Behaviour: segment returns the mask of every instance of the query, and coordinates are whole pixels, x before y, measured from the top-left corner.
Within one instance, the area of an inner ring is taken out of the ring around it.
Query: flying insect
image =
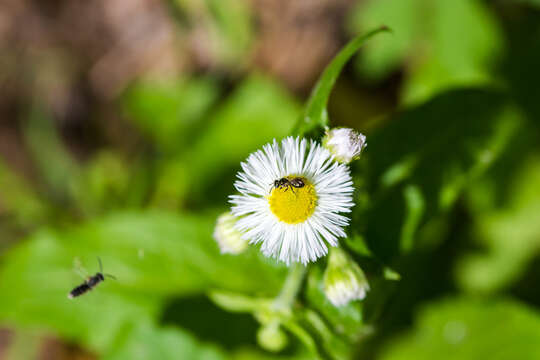
[[[93,289],[95,287],[101,282],[105,280],[105,276],[116,280],[116,278],[112,275],[103,273],[103,269],[101,259],[98,257],[100,271],[94,275],[87,278],[84,283],[76,287],[68,293],[68,298],[71,299],[82,295]]]

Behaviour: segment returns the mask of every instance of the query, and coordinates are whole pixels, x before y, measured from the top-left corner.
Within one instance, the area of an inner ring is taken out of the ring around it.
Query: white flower
[[[243,171],[237,174],[239,179],[234,184],[240,195],[230,195],[233,215],[237,217],[236,227],[250,243],[261,243],[261,250],[265,256],[277,258],[285,263],[296,262],[307,263],[327,254],[328,250],[327,244],[337,246],[339,238],[345,236],[344,227],[348,225],[349,219],[340,213],[350,212],[353,205],[353,186],[348,166],[335,162],[330,152],[314,141],[309,142],[305,139],[288,137],[279,144],[275,140],[252,154],[241,164]],[[284,178],[284,183],[276,187],[275,181]]]
[[[327,298],[334,306],[343,306],[354,300],[361,300],[365,298],[367,292],[370,288],[364,273],[357,263],[352,260],[341,248],[334,248],[331,252],[326,270],[324,274],[323,281],[324,291]]]
[[[353,160],[358,159],[362,150],[367,146],[366,141],[366,137],[362,134],[350,128],[335,128],[327,131],[322,143],[336,158],[340,162],[347,164]]]
[[[230,212],[226,212],[218,217],[213,235],[219,247],[222,254],[225,253],[238,254],[244,251],[248,247],[248,242],[241,238],[241,233],[236,229],[234,227],[236,219]]]

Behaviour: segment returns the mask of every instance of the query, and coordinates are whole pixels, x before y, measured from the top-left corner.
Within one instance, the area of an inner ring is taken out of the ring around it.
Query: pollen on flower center
[[[315,209],[317,201],[317,196],[314,186],[306,179],[302,177],[302,179],[305,185],[298,188],[291,185],[284,187],[277,187],[273,189],[268,199],[271,211],[278,217],[278,219],[286,223],[293,224],[301,223],[309,218],[313,213]],[[286,179],[291,180],[297,176],[287,176]]]

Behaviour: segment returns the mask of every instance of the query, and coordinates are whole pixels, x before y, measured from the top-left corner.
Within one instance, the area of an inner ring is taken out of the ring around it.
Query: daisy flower
[[[261,250],[265,256],[276,258],[288,264],[295,262],[308,263],[326,255],[328,251],[327,245],[337,246],[339,237],[345,237],[344,227],[348,225],[349,219],[341,213],[349,213],[353,204],[353,185],[348,166],[337,162],[329,151],[316,142],[298,138],[288,137],[279,143],[275,140],[252,154],[241,165],[243,171],[237,174],[238,179],[234,185],[240,194],[230,196],[232,214],[237,217],[235,226],[250,243],[261,243]]]

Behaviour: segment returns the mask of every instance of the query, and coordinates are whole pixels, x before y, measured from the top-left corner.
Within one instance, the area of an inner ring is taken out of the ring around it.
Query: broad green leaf
[[[308,100],[303,115],[296,124],[293,134],[304,135],[315,131],[324,129],[328,124],[327,105],[330,94],[336,81],[345,65],[360,48],[371,38],[381,32],[390,31],[385,27],[380,27],[365,34],[357,36],[348,43],[333,59],[326,67],[324,71],[321,75]]]
[[[422,101],[443,90],[458,86],[485,85],[497,84],[492,75],[492,68],[495,64],[494,60],[500,57],[502,45],[502,35],[497,23],[481,1],[457,0],[450,2],[443,0],[437,0],[435,15],[430,41],[431,51],[424,63],[414,70],[403,90],[403,102],[412,103]]]
[[[71,262],[78,256],[87,269],[97,268],[95,257],[100,256],[108,271],[123,279],[114,287],[143,293],[180,295],[204,292],[211,287],[248,293],[274,294],[279,289],[285,269],[274,261],[261,255],[255,247],[251,247],[247,252],[237,256],[229,255],[221,255],[212,235],[215,218],[211,216],[178,215],[160,211],[118,213],[65,231],[49,232],[39,234],[27,243],[28,250],[21,249],[19,252],[27,255],[34,241],[38,242],[47,239],[64,251],[63,255],[49,259],[61,267],[68,265],[65,271],[72,272]],[[258,275],[256,279],[251,274],[256,270]]]
[[[66,337],[83,343],[93,349],[101,350],[108,348],[126,322],[137,321],[154,317],[163,297],[167,295],[184,296],[189,294],[204,293],[214,288],[268,296],[277,294],[282,281],[284,269],[275,265],[273,261],[264,257],[255,248],[239,256],[221,255],[212,237],[214,217],[184,216],[163,212],[146,212],[141,213],[121,213],[62,231],[42,231],[6,253],[0,272],[0,322],[41,326],[55,331]],[[108,279],[93,292],[69,301],[66,296],[71,289],[83,281],[73,269],[74,260],[78,258],[89,273],[98,272],[97,255],[102,259],[105,271],[117,277],[117,281]]]
[[[422,32],[423,22],[418,22],[418,9],[425,0],[385,0],[375,1],[370,0],[359,3],[350,15],[350,27],[352,32],[363,31],[384,24],[392,29],[392,35],[375,39],[365,46],[363,53],[357,58],[363,76],[369,79],[380,79],[399,68],[408,55],[418,35]]]
[[[124,334],[121,342],[117,344],[114,349],[106,354],[103,358],[105,360],[122,360],[126,359],[135,360],[174,360],[178,359],[209,360],[223,360],[227,358],[224,353],[215,347],[198,342],[189,334],[177,328],[159,328],[147,322],[141,321],[136,323]]]
[[[17,326],[36,328],[50,331],[72,341],[83,344],[92,350],[99,351],[109,348],[125,324],[136,319],[140,321],[148,320],[157,313],[158,305],[155,296],[132,293],[128,298],[110,290],[118,284],[107,281],[91,293],[77,299],[69,300],[66,295],[74,287],[85,280],[73,272],[73,254],[51,233],[43,232],[6,254],[0,272],[0,323]],[[109,266],[105,262],[106,270],[113,271]],[[97,270],[97,266],[92,268],[92,273]]]
[[[526,267],[540,253],[540,224],[537,217],[540,212],[540,157],[536,155],[527,159],[515,173],[507,189],[507,200],[500,208],[484,211],[476,215],[475,226],[475,240],[483,247],[483,251],[467,254],[456,266],[457,277],[460,284],[466,290],[476,292],[486,292],[495,291],[510,284],[520,276]]]
[[[508,300],[478,300],[463,298],[454,298],[432,304],[423,309],[417,317],[414,329],[392,341],[385,348],[380,359],[387,360],[459,359],[464,360],[486,359],[499,360],[511,360],[516,359],[531,360],[540,358],[540,344],[537,340],[540,336],[540,315],[535,311],[520,303]]]
[[[504,95],[476,90],[463,90],[446,93],[421,106],[402,112],[384,128],[370,137],[368,150],[364,156],[368,163],[368,187],[365,191],[372,196],[371,205],[355,209],[353,229],[366,229],[364,234],[370,248],[378,256],[385,260],[403,250],[412,248],[418,233],[428,221],[449,210],[469,183],[482,174],[498,159],[512,139],[523,120],[519,111],[505,101]]]
[[[501,30],[484,3],[478,0],[371,0],[360,4],[352,16],[352,28],[356,31],[363,31],[379,24],[385,24],[394,30],[395,36],[370,42],[359,61],[363,76],[378,81],[401,67],[405,67],[406,77],[402,90],[402,103],[417,103],[428,99],[438,92],[454,87],[496,83],[491,71],[503,45]]]

